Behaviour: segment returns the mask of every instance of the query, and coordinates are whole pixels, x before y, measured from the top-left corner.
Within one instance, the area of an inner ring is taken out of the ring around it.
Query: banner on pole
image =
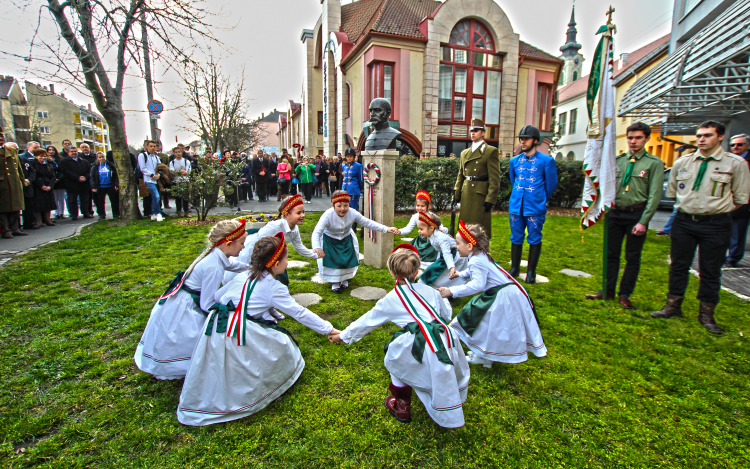
[[[613,35],[617,28],[609,22],[596,33],[602,35],[595,52],[587,92],[587,105],[589,121],[587,132],[588,136],[583,165],[583,169],[586,178],[582,196],[581,219],[581,230],[586,230],[598,222],[601,216],[609,210],[614,202],[616,189],[615,170],[616,146],[615,113],[615,96],[613,80]]]

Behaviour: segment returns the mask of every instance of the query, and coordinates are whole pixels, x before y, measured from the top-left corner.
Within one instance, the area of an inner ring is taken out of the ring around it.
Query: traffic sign
[[[156,100],[153,100],[148,103],[148,109],[151,114],[158,114],[162,113],[164,109],[163,105],[160,101]]]
[[[156,120],[160,119],[160,115],[156,114],[151,114],[150,116],[151,120]]]
[[[296,148],[300,148],[301,145],[299,143],[295,143],[291,146],[296,149]]]

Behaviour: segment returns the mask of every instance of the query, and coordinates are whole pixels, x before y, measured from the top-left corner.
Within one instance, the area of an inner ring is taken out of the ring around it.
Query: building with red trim
[[[383,96],[392,103],[391,125],[402,132],[400,152],[418,154],[424,152],[439,156],[457,155],[470,144],[468,128],[472,117],[483,118],[488,129],[485,140],[499,148],[503,157],[514,153],[517,132],[526,124],[538,125],[545,136],[551,136],[552,100],[564,61],[520,40],[505,12],[492,0],[360,0],[344,5],[338,0],[321,0],[321,15],[313,29],[301,32],[306,60],[298,128],[301,135],[299,143],[306,155],[343,153],[346,148],[363,148],[367,133],[368,107],[372,99]]]

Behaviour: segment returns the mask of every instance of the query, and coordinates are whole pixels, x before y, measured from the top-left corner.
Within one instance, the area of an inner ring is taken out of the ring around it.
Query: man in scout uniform
[[[491,239],[491,211],[497,200],[500,182],[499,157],[498,149],[488,145],[484,142],[485,130],[484,122],[480,119],[472,119],[470,130],[472,145],[461,153],[459,168],[459,173],[456,180],[454,197],[452,204],[461,203],[461,218],[467,224],[480,224]]]
[[[626,308],[633,308],[629,298],[634,290],[640,267],[641,255],[649,223],[658,208],[663,187],[664,161],[645,151],[645,144],[649,141],[651,130],[649,126],[641,122],[636,122],[628,127],[626,131],[629,151],[618,156],[616,160],[616,197],[614,207],[609,211],[608,219],[607,284],[606,299],[614,299],[619,270],[623,239],[627,238],[625,253],[626,264],[620,285],[619,296],[619,303]],[[601,291],[594,295],[586,295],[587,300],[602,300],[605,293]]]
[[[17,148],[5,145],[5,139],[2,127],[0,127],[0,161],[2,165],[0,169],[0,227],[2,232],[1,236],[8,239],[18,236],[23,236],[28,234],[20,230],[19,221],[19,212],[25,208],[23,189],[24,185],[29,185],[29,181],[25,179]]]
[[[683,317],[681,307],[688,284],[690,270],[697,246],[700,250],[699,263],[700,280],[697,298],[700,302],[698,321],[711,333],[719,334],[723,331],[714,321],[714,312],[719,299],[721,269],[730,241],[732,230],[731,212],[738,206],[747,203],[750,192],[750,170],[746,161],[733,154],[725,152],[720,145],[725,133],[725,125],[714,121],[707,121],[699,125],[696,136],[698,151],[677,160],[671,170],[666,196],[675,199],[675,207],[678,211],[671,230],[671,261],[667,302],[663,309],[650,314],[655,318]]]
[[[547,203],[558,184],[556,163],[553,158],[538,151],[536,147],[541,140],[541,134],[535,126],[527,125],[522,128],[518,135],[522,153],[510,159],[509,172],[512,189],[509,205],[511,236],[511,248],[512,266],[510,274],[516,278],[519,274],[524,240],[526,236],[529,246],[528,265],[525,282],[531,284],[535,283],[536,269],[540,256],[542,245],[542,231],[547,211]]]

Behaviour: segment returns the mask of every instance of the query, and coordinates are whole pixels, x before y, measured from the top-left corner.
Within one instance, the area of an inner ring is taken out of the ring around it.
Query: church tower
[[[583,45],[576,42],[576,38],[577,32],[575,18],[575,8],[574,5],[568,25],[567,36],[567,42],[559,49],[563,54],[559,57],[565,61],[560,76],[559,86],[564,86],[582,77],[583,64],[584,60],[583,56],[579,52]]]

